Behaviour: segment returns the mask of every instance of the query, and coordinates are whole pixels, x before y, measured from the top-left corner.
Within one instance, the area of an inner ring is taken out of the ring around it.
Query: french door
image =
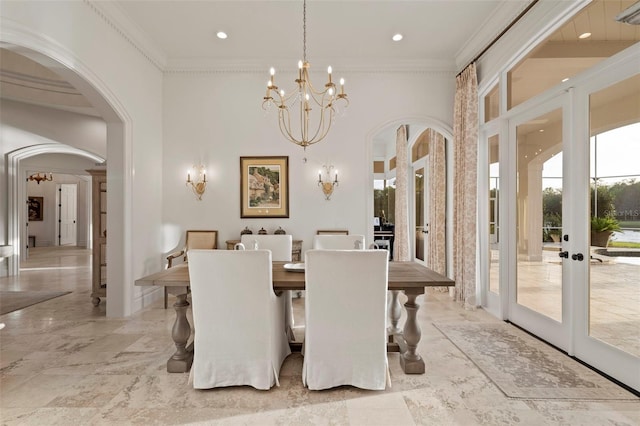
[[[500,248],[508,248],[506,282],[499,287],[507,292],[507,319],[635,390],[640,390],[640,264],[636,239],[640,242],[640,141],[640,76],[636,62],[631,60],[595,76],[587,82],[510,118],[508,128],[509,144],[501,144],[501,149],[508,151],[509,166],[506,179],[501,179],[503,192],[510,196],[505,211],[507,219],[500,225],[509,229],[507,241],[500,241]],[[603,242],[598,242],[591,225],[594,217],[614,219],[621,229]]]
[[[539,107],[531,109],[511,119],[509,123],[509,139],[516,142],[511,146],[510,159],[511,204],[509,210],[511,214],[511,244],[510,279],[508,316],[511,321],[563,350],[570,351],[569,309],[570,295],[569,270],[578,260],[573,260],[570,253],[571,231],[562,219],[576,216],[568,199],[571,194],[568,167],[573,166],[567,161],[571,147],[570,141],[569,94],[563,94]],[[551,205],[548,200],[553,198],[556,203]],[[554,233],[558,238],[551,238]]]
[[[589,167],[589,174],[581,176],[577,183],[579,192],[590,195],[573,201],[584,211],[590,213],[590,217],[613,218],[622,228],[601,243],[595,232],[590,232],[590,225],[585,226],[584,239],[590,254],[576,271],[575,280],[581,284],[575,288],[575,297],[578,302],[575,314],[575,356],[630,387],[640,392],[640,277],[640,258],[638,254],[640,239],[640,137],[640,75],[637,60],[631,60],[593,81],[582,90],[576,100],[581,104],[588,105],[588,112],[585,111],[588,133],[583,136],[581,155]]]

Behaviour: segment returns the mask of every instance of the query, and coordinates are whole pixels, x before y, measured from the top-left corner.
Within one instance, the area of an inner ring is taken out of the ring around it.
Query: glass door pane
[[[551,232],[561,234],[562,222],[561,201],[550,208],[549,195],[562,199],[562,158],[563,128],[562,109],[558,108],[516,126],[517,152],[516,245],[517,249],[516,284],[516,303],[536,313],[560,323],[563,317],[563,297],[562,264],[558,254],[560,245],[551,238]]]
[[[489,291],[494,293],[499,294],[499,258],[500,260],[499,251],[499,184],[500,180],[499,167],[499,135],[494,135],[488,138],[489,178],[489,213],[489,257],[490,261],[489,270]]]
[[[589,266],[589,336],[636,357],[636,363],[640,354],[640,286],[638,285],[640,272],[640,74],[590,95],[590,133],[591,255]]]
[[[415,169],[414,176],[415,183],[414,184],[414,193],[415,197],[414,200],[415,210],[414,214],[415,220],[415,234],[414,238],[415,242],[415,259],[423,261],[425,260],[425,227],[424,214],[426,210],[425,207],[425,170],[424,166],[419,168]],[[422,160],[421,163],[425,163]]]

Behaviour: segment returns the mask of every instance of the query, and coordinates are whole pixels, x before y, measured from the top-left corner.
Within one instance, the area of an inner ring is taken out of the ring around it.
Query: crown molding
[[[165,74],[178,74],[182,73],[195,74],[218,74],[231,73],[262,74],[267,75],[269,69],[272,65],[280,74],[289,74],[293,75],[297,72],[296,61],[281,61],[268,63],[257,61],[222,60],[209,58],[177,58],[170,60],[164,70]],[[314,59],[313,63],[324,64],[331,64],[334,70],[334,75],[339,76],[343,74],[373,74],[380,73],[439,74],[450,75],[455,74],[455,62],[442,60],[395,60],[343,61],[337,60],[325,61],[321,59]],[[317,72],[323,72],[321,68]]]
[[[116,2],[106,1],[84,0],[84,3],[87,5],[127,42],[139,52],[153,65],[159,70],[163,71],[167,62],[167,57],[163,50],[158,47],[153,41],[126,13]]]
[[[528,7],[532,0],[521,1],[503,0],[494,10],[494,11],[485,21],[481,23],[465,45],[456,53],[456,69],[460,70],[472,61],[474,57],[493,41],[498,35],[502,33],[520,13]]]

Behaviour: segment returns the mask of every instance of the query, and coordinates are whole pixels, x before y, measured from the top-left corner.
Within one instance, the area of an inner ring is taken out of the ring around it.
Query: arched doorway
[[[0,31],[0,46],[18,53],[46,67],[53,69],[68,81],[89,100],[105,121],[107,132],[107,176],[112,176],[108,183],[108,227],[115,231],[109,232],[108,255],[109,259],[108,272],[114,284],[108,288],[107,316],[126,316],[130,310],[131,256],[131,240],[125,237],[125,229],[131,229],[131,204],[128,196],[132,191],[131,136],[131,120],[121,103],[98,76],[91,70],[82,64],[73,54],[51,40],[13,22],[3,22]],[[17,248],[20,237],[20,221],[17,208],[20,182],[17,175],[6,170],[8,211],[7,222],[7,243]],[[9,274],[18,274],[19,257],[13,255],[9,264]],[[13,171],[18,170],[18,164],[13,163]],[[19,158],[13,158],[15,162],[19,163]]]
[[[409,165],[410,169],[409,196],[410,250],[415,260],[419,258],[418,254],[422,252],[418,247],[418,240],[425,241],[421,233],[418,239],[415,233],[426,229],[425,217],[420,215],[424,214],[426,204],[433,193],[423,191],[417,196],[423,198],[419,201],[416,196],[420,178],[416,178],[418,171],[425,162],[424,157],[420,152],[419,145],[428,143],[430,135],[439,135],[442,144],[443,169],[438,179],[433,179],[433,185],[442,185],[442,189],[447,193],[452,193],[446,189],[452,189],[452,175],[449,171],[452,158],[447,157],[446,152],[452,152],[451,145],[453,137],[451,128],[437,119],[429,117],[407,117],[390,121],[376,128],[367,137],[371,181],[370,200],[368,204],[368,217],[371,222],[369,228],[373,234],[374,227],[379,225],[373,223],[376,218],[380,219],[380,209],[374,208],[376,185],[380,188],[380,182],[385,180],[387,187],[382,189],[388,193],[393,193],[392,184],[395,174],[395,154],[396,130],[403,125],[408,125],[407,139],[409,151]],[[452,221],[444,221],[442,237],[444,241],[445,252],[444,257],[445,269],[449,269],[449,262],[445,260],[451,258],[452,234],[449,224]],[[452,201],[449,196],[443,203],[445,217],[449,216],[451,209]],[[450,270],[443,270],[442,273],[448,274]]]
[[[9,212],[9,223],[18,225],[20,229],[15,238],[14,242],[19,249],[17,255],[13,256],[14,265],[11,267],[17,269],[20,261],[25,257],[26,244],[24,242],[27,237],[25,227],[20,225],[27,223],[27,218],[24,217],[25,213],[21,200],[26,200],[27,194],[25,181],[26,173],[26,168],[20,163],[32,157],[48,154],[64,154],[77,156],[90,160],[95,163],[100,164],[105,162],[104,158],[98,155],[72,147],[61,144],[55,144],[51,143],[25,147],[7,154],[7,162],[8,166],[7,171],[8,175],[16,177],[15,181],[9,179],[10,182],[8,198],[12,200],[11,209]],[[65,172],[64,168],[58,168],[56,172]],[[20,271],[16,270],[12,275],[16,274]]]

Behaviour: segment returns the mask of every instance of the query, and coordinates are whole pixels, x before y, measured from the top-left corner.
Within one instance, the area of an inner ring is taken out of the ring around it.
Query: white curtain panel
[[[478,305],[476,298],[476,254],[477,162],[478,127],[478,95],[476,66],[474,62],[466,68],[456,79],[456,88],[454,114],[454,244],[453,250],[454,258],[455,300],[462,302],[464,308],[473,309]]]
[[[402,125],[397,129],[396,148],[396,187],[395,210],[395,228],[394,251],[394,260],[399,261],[408,261],[412,260],[409,241],[409,234],[408,187],[408,147],[406,125]]]

